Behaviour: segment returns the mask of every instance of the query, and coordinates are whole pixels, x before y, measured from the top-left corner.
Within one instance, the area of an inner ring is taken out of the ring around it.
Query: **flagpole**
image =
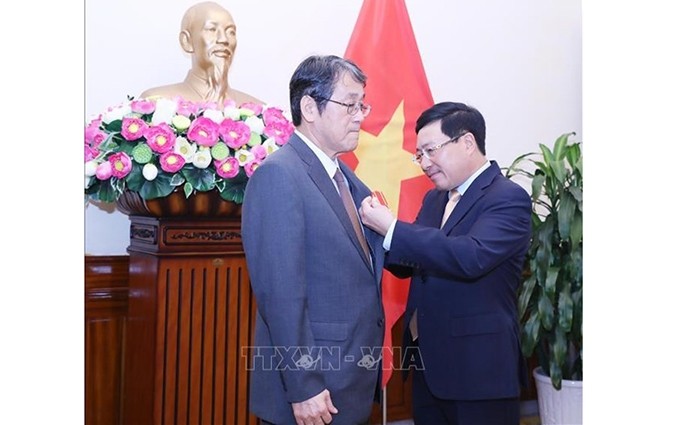
[[[387,402],[386,395],[387,397],[386,385],[382,390],[382,425],[386,425],[387,423]]]

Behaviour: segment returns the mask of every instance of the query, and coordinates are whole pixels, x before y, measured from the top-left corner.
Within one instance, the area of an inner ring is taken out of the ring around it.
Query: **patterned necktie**
[[[443,227],[456,205],[460,199],[461,195],[456,189],[452,189],[450,197],[445,207],[444,213],[442,219],[440,227]]]
[[[357,211],[352,198],[346,185],[344,177],[338,167],[333,179],[337,184],[340,196],[342,200],[355,232],[366,258],[370,263],[371,258],[369,248],[359,222]]]
[[[460,199],[461,195],[458,191],[454,189],[451,193],[449,200],[446,204],[440,227],[443,227],[456,205]],[[409,329],[411,333],[413,341],[417,340],[418,336],[417,325],[417,314],[418,312],[416,308],[409,322]]]

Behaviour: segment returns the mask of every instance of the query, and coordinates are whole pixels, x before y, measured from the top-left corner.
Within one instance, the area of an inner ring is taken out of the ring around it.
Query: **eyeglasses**
[[[327,98],[317,98],[320,100],[324,100],[340,105],[347,107],[347,113],[352,116],[356,114],[360,110],[365,117],[371,112],[371,106],[362,102],[351,103],[349,104],[337,101]]]
[[[436,145],[424,148],[422,151],[416,151],[412,158],[412,161],[417,164],[420,164],[424,156],[427,160],[432,160],[433,156],[435,155],[437,151],[446,145],[451,143],[455,143],[458,139],[468,133],[466,132],[461,134],[456,137],[443,142]]]

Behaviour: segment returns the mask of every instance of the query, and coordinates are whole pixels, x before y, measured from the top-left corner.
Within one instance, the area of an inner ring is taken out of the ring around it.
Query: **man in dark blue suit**
[[[518,316],[516,296],[531,235],[531,199],[523,188],[503,176],[497,163],[485,157],[485,120],[478,110],[461,103],[441,102],[423,112],[416,123],[417,147],[414,159],[436,187],[425,195],[419,214],[413,224],[395,220],[391,212],[372,197],[364,198],[360,212],[364,224],[385,236],[384,247],[388,252],[386,262],[388,269],[400,276],[412,276],[405,318],[405,344],[415,348],[406,348],[405,353],[415,352],[419,358],[405,358],[413,366],[413,411],[416,424],[428,425],[445,424],[466,425],[519,424],[519,388],[526,384],[526,371],[520,348]]]
[[[352,425],[368,423],[379,380],[379,362],[376,358],[383,343],[384,317],[380,294],[380,283],[384,261],[383,236],[360,225],[357,206],[371,192],[347,166],[338,160],[338,156],[357,147],[361,123],[371,109],[364,101],[366,76],[354,63],[335,56],[312,56],[302,61],[290,80],[291,113],[296,130],[286,145],[267,158],[248,181],[242,212],[243,243],[257,308],[250,386],[250,410],[266,424],[287,425],[319,425],[323,424]]]

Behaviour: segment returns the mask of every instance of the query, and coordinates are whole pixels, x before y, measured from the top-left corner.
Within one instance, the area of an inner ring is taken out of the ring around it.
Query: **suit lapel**
[[[495,161],[491,161],[491,165],[477,177],[463,195],[451,214],[451,215],[443,227],[443,230],[448,233],[467,213],[476,202],[480,198],[484,195],[485,190],[500,173],[500,169]]]
[[[343,203],[335,187],[318,158],[300,138],[294,133],[288,143],[295,149],[303,162],[307,164],[309,176],[327,201],[338,218],[367,267],[371,270],[371,265],[366,260]],[[346,168],[343,168],[343,172],[348,179],[350,178],[346,172]],[[350,181],[350,189],[352,189],[353,182]],[[352,190],[353,199],[355,196]]]

